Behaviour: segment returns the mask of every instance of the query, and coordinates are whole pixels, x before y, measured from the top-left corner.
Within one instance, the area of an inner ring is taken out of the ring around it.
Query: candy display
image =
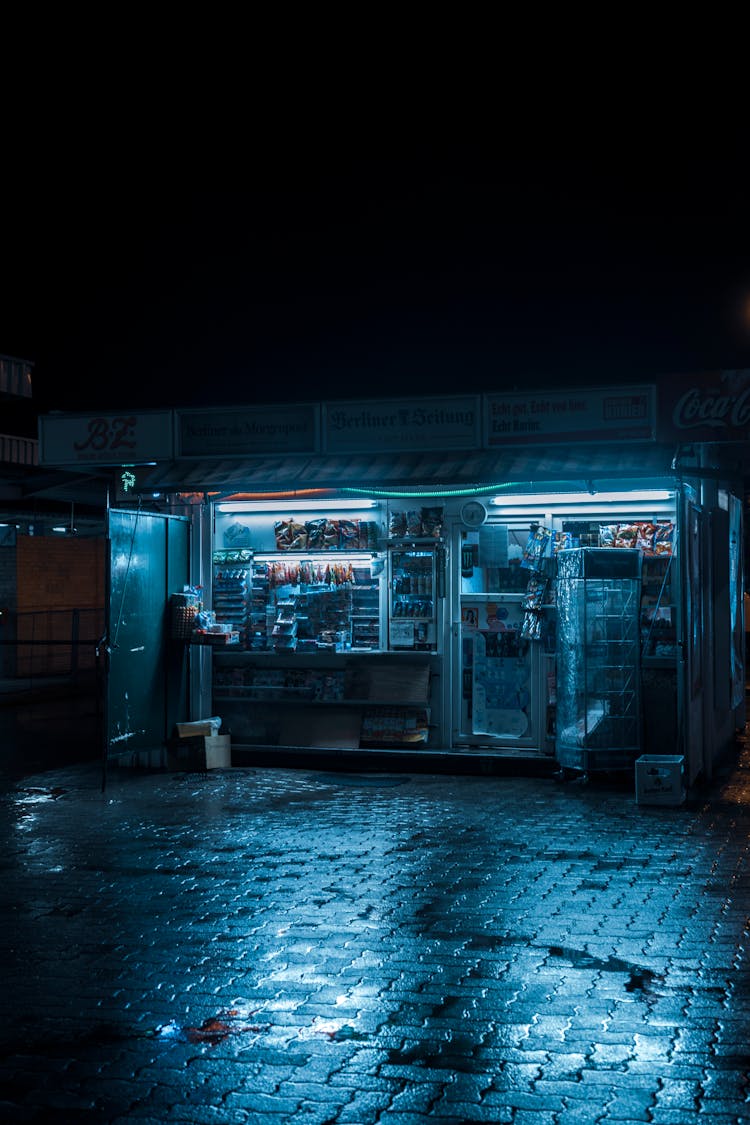
[[[619,548],[638,548],[644,556],[668,556],[672,555],[674,536],[674,523],[668,519],[660,521],[632,521],[625,523],[602,525],[599,530],[599,543],[600,547]]]
[[[377,543],[377,524],[371,521],[351,519],[332,519],[322,518],[302,522],[291,519],[279,520],[274,525],[276,549],[280,551],[293,551],[320,550],[325,551],[348,550],[373,550]]]
[[[354,580],[354,570],[351,562],[341,563],[320,563],[309,560],[303,560],[294,563],[280,562],[269,562],[266,567],[268,582],[271,589],[289,585],[320,585],[332,587],[352,584]]]

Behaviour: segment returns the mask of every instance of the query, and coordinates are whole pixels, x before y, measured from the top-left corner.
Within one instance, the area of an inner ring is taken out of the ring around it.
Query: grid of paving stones
[[[750,980],[747,957],[750,904],[750,751],[743,745],[709,790],[678,807],[638,806],[629,782],[605,777],[581,784],[523,777],[356,774],[263,768],[175,774],[114,771],[103,793],[95,764],[51,770],[6,785],[0,797],[0,956],[0,1120],[53,1122],[344,1125],[491,1122],[525,1125],[649,1122],[661,1125],[750,1122]]]

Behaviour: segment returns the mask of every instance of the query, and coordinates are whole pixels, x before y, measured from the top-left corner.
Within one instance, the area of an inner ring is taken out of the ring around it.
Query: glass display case
[[[240,633],[240,647],[259,652],[306,652],[356,650],[372,651],[381,649],[381,579],[376,572],[378,563],[354,555],[329,559],[319,557],[257,556],[249,549],[229,550],[214,551],[213,600],[217,621],[230,622]]]
[[[389,577],[389,648],[394,649],[407,649],[419,651],[435,651],[437,647],[437,592],[436,550],[433,545],[392,546],[389,551],[390,572]]]
[[[232,505],[231,511],[217,511],[213,557],[213,609],[242,634],[231,654],[212,650],[212,714],[220,715],[236,750],[302,749],[413,749],[427,746],[437,735],[441,715],[436,631],[435,538],[397,553],[398,594],[389,591],[389,566],[394,560],[372,508],[327,514],[305,511],[288,518]],[[404,626],[400,638],[388,632],[389,608]]]
[[[558,619],[556,753],[560,768],[587,771],[631,768],[641,751],[640,692],[640,553],[637,549],[577,548],[558,552],[557,603]]]

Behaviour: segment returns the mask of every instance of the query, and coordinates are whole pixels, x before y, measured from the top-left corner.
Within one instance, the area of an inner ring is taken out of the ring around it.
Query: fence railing
[[[93,670],[96,665],[96,647],[104,632],[104,607],[25,611],[4,613],[0,619],[0,675],[11,678],[34,678],[52,676],[75,676],[79,673]]]

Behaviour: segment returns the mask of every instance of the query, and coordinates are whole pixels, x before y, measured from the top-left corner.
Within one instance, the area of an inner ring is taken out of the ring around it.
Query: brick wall
[[[17,624],[19,641],[32,640],[37,643],[18,646],[18,675],[45,675],[68,672],[74,666],[80,669],[94,667],[95,655],[92,640],[103,632],[105,588],[105,538],[86,539],[18,536],[16,552]],[[73,647],[69,643],[77,621],[81,645]]]

